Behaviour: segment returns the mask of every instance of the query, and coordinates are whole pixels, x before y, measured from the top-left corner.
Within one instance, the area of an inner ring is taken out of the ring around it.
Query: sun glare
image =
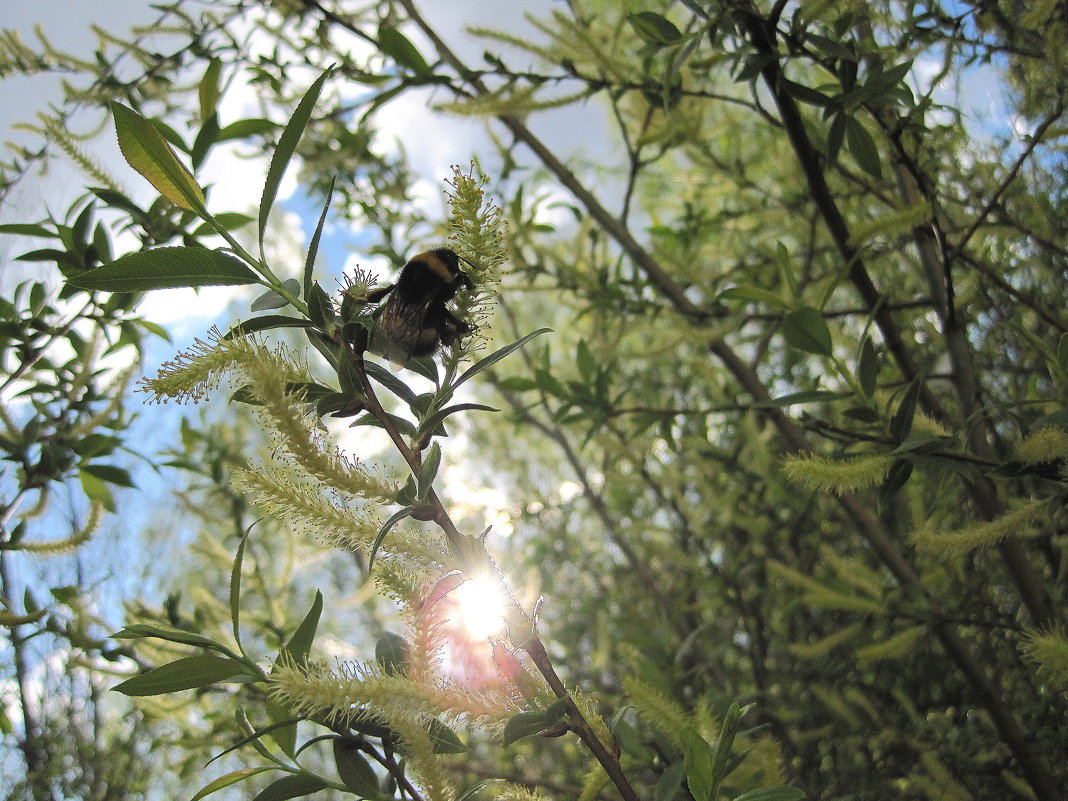
[[[458,621],[471,638],[481,640],[500,632],[504,626],[504,601],[498,582],[489,578],[475,577],[464,582],[451,593],[456,603]]]

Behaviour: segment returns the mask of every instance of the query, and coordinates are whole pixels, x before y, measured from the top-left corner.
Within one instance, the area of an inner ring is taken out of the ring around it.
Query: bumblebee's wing
[[[432,298],[413,303],[400,301],[400,294],[394,293],[382,308],[370,333],[368,349],[383,356],[396,363],[405,364],[416,354],[426,350],[426,331],[424,323],[433,302]],[[436,340],[436,332],[431,332]]]

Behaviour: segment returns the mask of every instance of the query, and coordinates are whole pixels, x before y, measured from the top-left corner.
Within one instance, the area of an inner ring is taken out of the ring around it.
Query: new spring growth
[[[506,257],[503,222],[500,208],[486,198],[484,189],[489,180],[472,164],[466,173],[454,165],[452,179],[445,182],[452,188],[446,191],[451,212],[449,223],[449,244],[467,263],[462,267],[472,280],[475,289],[459,291],[454,301],[458,317],[472,326],[474,333],[463,341],[463,354],[470,354],[487,339],[485,328],[501,276],[501,269]]]
[[[284,452],[310,476],[327,486],[350,495],[389,501],[396,495],[396,486],[382,476],[345,456],[327,442],[315,419],[309,415],[309,407],[302,392],[292,388],[312,381],[307,368],[290,355],[284,346],[270,349],[252,337],[225,338],[214,328],[208,342],[197,340],[194,346],[163,365],[155,379],[142,379],[141,390],[150,393],[157,402],[198,400],[218,387],[224,376],[240,382],[242,393],[255,398],[257,412]]]

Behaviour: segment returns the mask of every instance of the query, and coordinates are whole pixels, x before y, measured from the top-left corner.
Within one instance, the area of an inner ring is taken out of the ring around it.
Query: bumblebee
[[[389,296],[388,300],[380,311],[370,336],[369,349],[403,365],[410,359],[433,354],[440,345],[451,345],[461,336],[471,331],[471,326],[459,319],[447,308],[446,303],[453,298],[460,287],[473,289],[472,279],[460,269],[458,255],[450,248],[438,248],[416,255],[405,264],[396,283],[367,293],[367,301],[376,303]]]

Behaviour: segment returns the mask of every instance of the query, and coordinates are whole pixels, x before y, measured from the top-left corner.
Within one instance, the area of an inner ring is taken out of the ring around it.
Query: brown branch
[[[761,73],[778,109],[782,123],[808,185],[810,196],[817,207],[847,269],[848,277],[869,310],[875,312],[875,322],[889,351],[904,376],[910,380],[918,375],[918,370],[882,295],[874,284],[859,251],[852,243],[850,230],[823,173],[821,156],[811,142],[797,103],[785,88],[785,79],[779,61],[779,53],[763,19],[747,0],[736,11],[753,47],[766,61]],[[940,420],[946,417],[937,397],[922,383],[920,390],[921,405],[930,416]]]
[[[961,252],[978,229],[995,208],[1000,198],[1015,179],[1024,164],[1039,144],[1050,126],[1060,117],[1064,110],[1063,105],[1059,104],[1036,129],[1025,148],[1008,171],[1000,184],[987,203],[948,254],[950,262]]]

